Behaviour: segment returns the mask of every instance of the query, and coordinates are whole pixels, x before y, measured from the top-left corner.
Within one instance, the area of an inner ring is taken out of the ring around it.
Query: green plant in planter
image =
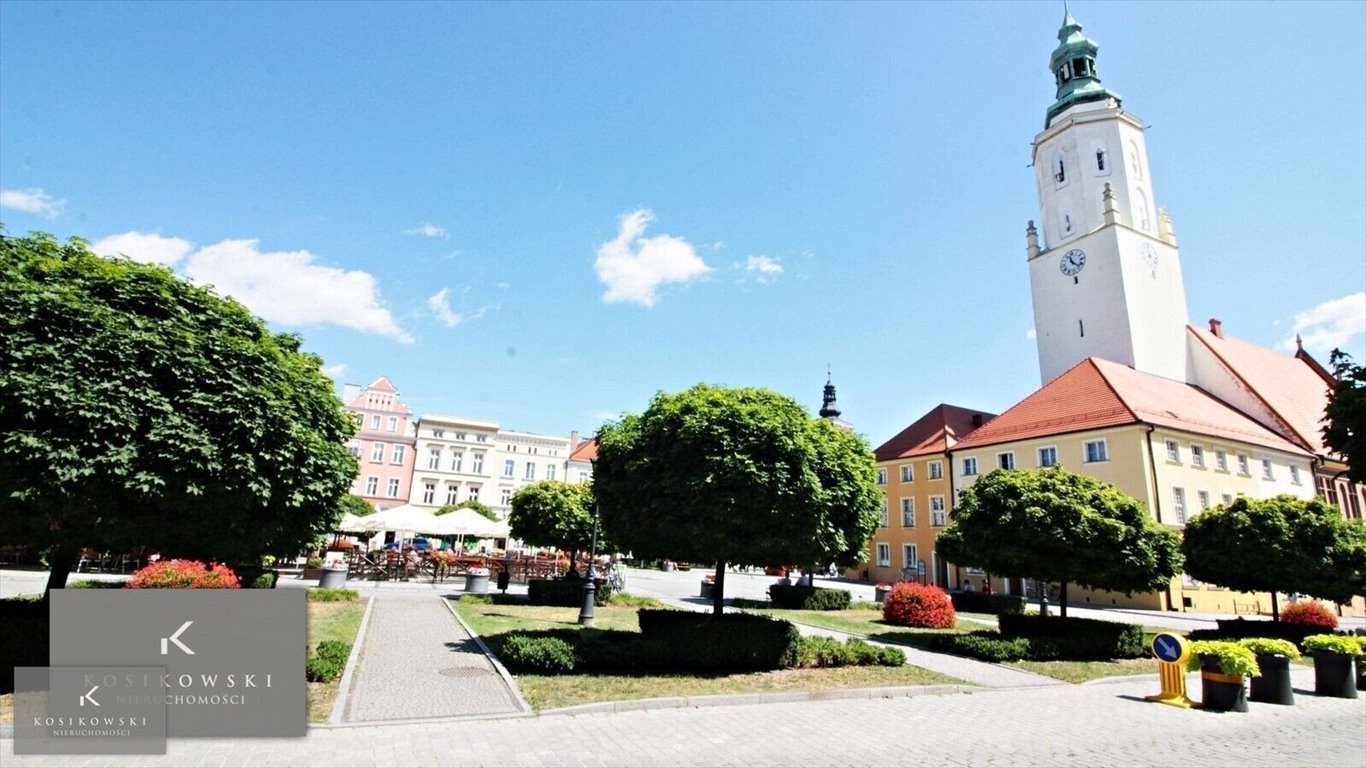
[[[1245,638],[1238,641],[1238,643],[1256,655],[1283,655],[1290,659],[1298,659],[1301,655],[1295,644],[1287,640],[1266,638]]]
[[[1320,634],[1306,637],[1303,644],[1307,651],[1323,651],[1353,656],[1366,655],[1366,645],[1357,637],[1342,635]]]
[[[311,569],[322,569],[323,561],[320,557],[312,556],[307,559],[305,567]]]
[[[1217,658],[1222,673],[1229,676],[1256,677],[1261,674],[1253,651],[1238,643],[1229,641],[1196,641],[1191,644],[1191,652],[1193,656],[1213,656]]]

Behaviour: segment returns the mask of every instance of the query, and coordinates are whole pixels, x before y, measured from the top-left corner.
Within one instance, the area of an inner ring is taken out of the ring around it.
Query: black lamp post
[[[578,619],[578,623],[583,626],[592,626],[595,618],[595,596],[596,588],[595,571],[599,518],[599,507],[595,496],[594,505],[594,524],[590,550],[590,558],[588,564],[581,609]],[[595,475],[595,459],[589,462]]]

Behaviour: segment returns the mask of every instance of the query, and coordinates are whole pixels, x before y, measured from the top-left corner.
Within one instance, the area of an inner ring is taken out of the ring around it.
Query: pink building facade
[[[351,492],[367,501],[379,511],[402,505],[408,502],[416,455],[416,426],[411,419],[412,411],[400,400],[398,391],[386,377],[382,376],[367,386],[346,384],[343,399],[347,410],[357,416],[359,428],[357,433],[347,446],[360,464],[358,476],[353,484]]]

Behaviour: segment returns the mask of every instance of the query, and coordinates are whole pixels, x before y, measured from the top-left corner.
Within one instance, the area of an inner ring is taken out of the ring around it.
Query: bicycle
[[[625,581],[623,569],[618,565],[614,565],[609,569],[608,582],[614,593],[621,593],[625,588]]]

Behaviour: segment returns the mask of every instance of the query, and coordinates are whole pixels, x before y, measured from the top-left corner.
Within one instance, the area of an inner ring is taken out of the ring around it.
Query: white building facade
[[[417,426],[416,452],[409,504],[433,509],[470,500],[490,505],[489,495],[494,492],[494,456],[499,428],[498,422],[427,413],[421,417]]]

